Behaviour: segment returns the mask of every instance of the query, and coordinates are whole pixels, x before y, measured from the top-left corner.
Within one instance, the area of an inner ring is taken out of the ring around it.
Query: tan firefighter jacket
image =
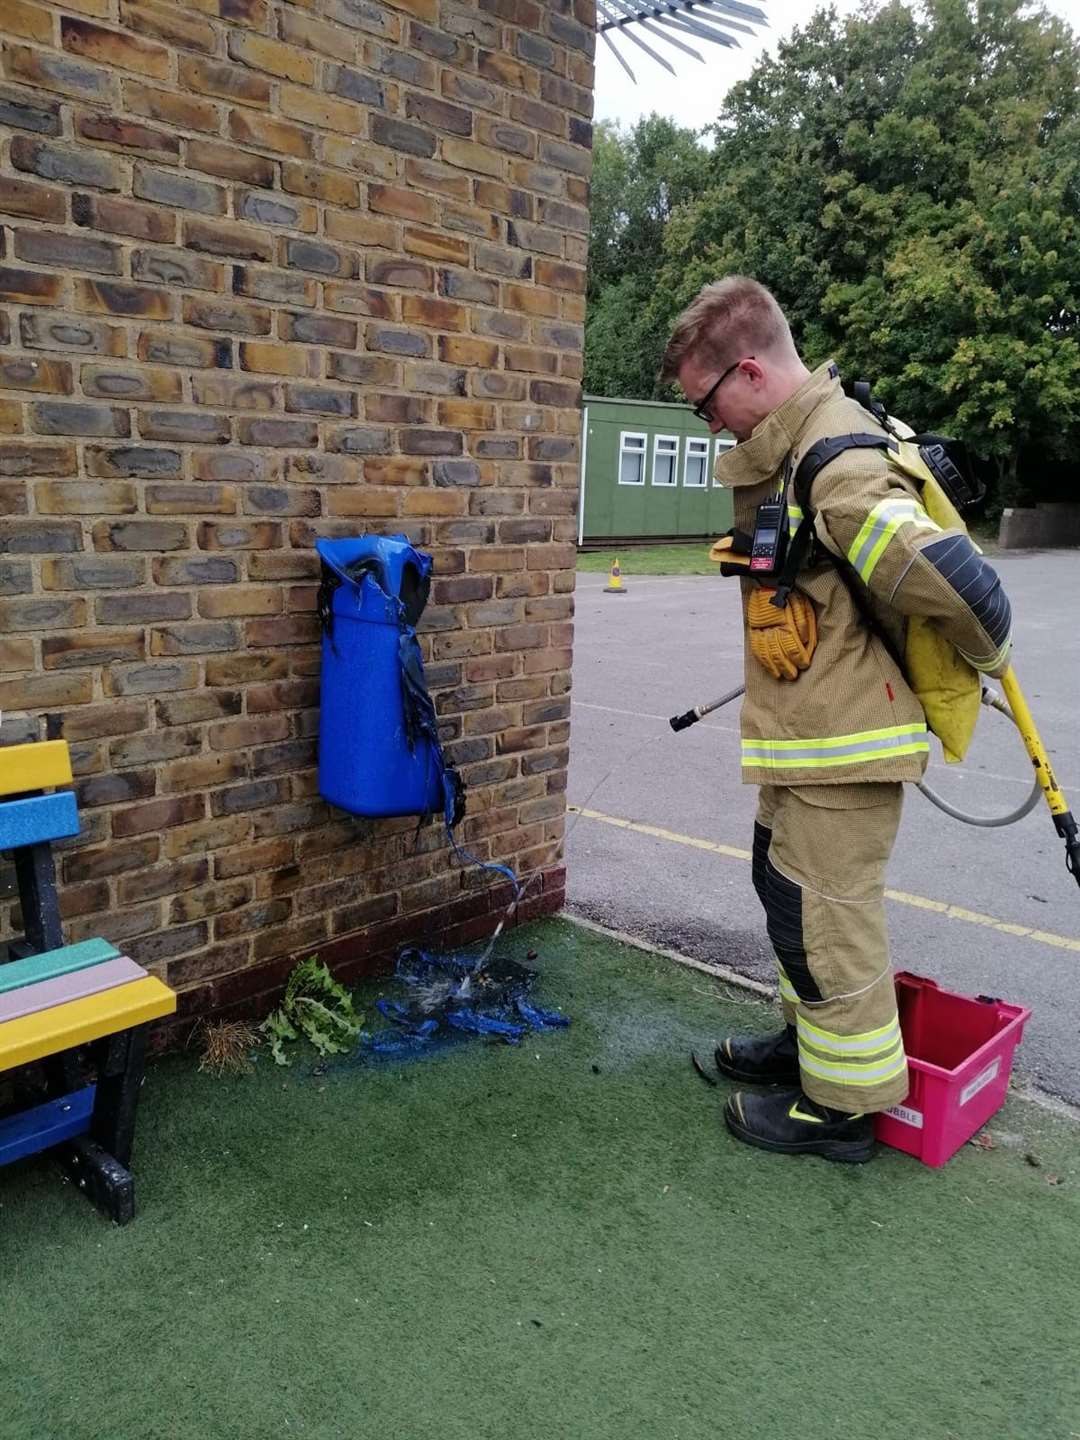
[[[743,780],[748,783],[789,785],[920,780],[928,761],[929,736],[922,706],[886,647],[861,616],[835,565],[825,557],[799,572],[796,588],[814,604],[819,642],[809,667],[793,681],[773,678],[744,645],[746,690],[741,717]],[[903,651],[907,616],[926,616],[977,669],[999,676],[1008,667],[1010,606],[997,577],[962,531],[939,529],[922,508],[915,483],[892,466],[882,450],[856,449],[844,452],[819,472],[811,497],[816,533],[823,547],[848,559],[867,591],[872,611],[900,655]],[[753,533],[756,506],[777,496],[807,450],[820,439],[855,432],[877,433],[881,427],[841,390],[836,366],[831,361],[818,368],[795,394],[757,426],[749,438],[717,458],[716,481],[733,490],[735,528]],[[793,535],[802,515],[788,485],[789,532]],[[748,597],[759,581],[741,577],[745,641]]]

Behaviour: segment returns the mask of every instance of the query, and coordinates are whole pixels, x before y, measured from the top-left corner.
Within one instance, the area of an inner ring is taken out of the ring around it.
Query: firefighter
[[[908,617],[923,616],[975,669],[997,677],[1009,664],[1011,612],[999,580],[962,529],[941,529],[922,508],[917,487],[890,464],[884,449],[860,448],[839,453],[818,471],[811,492],[817,546],[782,605],[771,580],[755,578],[768,564],[741,572],[746,688],[741,717],[742,779],[760,787],[753,841],[752,876],[776,954],[785,1025],[776,1035],[729,1035],[716,1047],[716,1065],[727,1077],[772,1089],[733,1092],[725,1108],[725,1122],[738,1139],[769,1150],[859,1162],[873,1155],[873,1115],[906,1099],[908,1076],[889,959],[884,908],[884,872],[897,834],[904,782],[920,781],[930,753],[926,716],[900,662]],[[771,292],[749,277],[731,276],[704,287],[678,320],[664,356],[663,376],[675,380],[712,432],[730,431],[738,443],[716,460],[715,479],[733,491],[735,533],[753,537],[752,554],[762,557],[801,520],[789,485],[800,460],[815,443],[829,437],[884,432],[873,416],[843,393],[835,363],[809,370],[796,350],[787,320]]]

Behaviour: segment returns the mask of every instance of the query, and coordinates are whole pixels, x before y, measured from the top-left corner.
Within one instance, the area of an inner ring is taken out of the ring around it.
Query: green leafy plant
[[[356,1014],[350,994],[331,974],[327,966],[314,955],[296,966],[289,976],[281,1005],[268,1017],[261,1027],[269,1039],[271,1056],[278,1065],[288,1065],[290,1061],[285,1049],[285,1043],[304,1037],[324,1056],[350,1050],[360,1034],[361,1017]]]

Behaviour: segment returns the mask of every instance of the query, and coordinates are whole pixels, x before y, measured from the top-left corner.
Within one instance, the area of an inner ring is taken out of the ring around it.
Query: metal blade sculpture
[[[754,27],[767,25],[766,13],[757,6],[738,0],[597,0],[598,33],[632,81],[637,82],[634,72],[615,43],[617,37],[625,38],[674,76],[676,72],[669,60],[642,38],[639,30],[705,64],[704,55],[685,42],[689,37],[735,48],[740,43],[731,32],[755,33]]]

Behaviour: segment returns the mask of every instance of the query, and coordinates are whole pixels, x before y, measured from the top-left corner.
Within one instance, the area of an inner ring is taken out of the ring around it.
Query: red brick
[[[167,78],[169,71],[169,52],[165,47],[111,30],[74,17],[61,16],[61,42],[66,51],[95,61],[104,65],[159,79]]]
[[[117,880],[117,898],[121,905],[182,893],[204,883],[209,873],[209,861],[203,857],[154,870],[146,870],[136,874],[123,876]]]
[[[127,807],[112,816],[112,835],[123,838],[141,834],[154,833],[202,819],[206,813],[206,802],[202,795],[174,796]]]
[[[53,41],[53,24],[52,17],[48,10],[27,0],[5,0],[3,8],[3,24],[6,34],[32,40],[50,46]]]
[[[177,224],[175,216],[159,208],[103,196],[92,196],[76,192],[72,197],[72,219],[77,225],[154,242],[171,242],[176,238]]]
[[[88,704],[93,695],[93,680],[91,676],[42,675],[25,676],[0,683],[0,708],[8,711],[39,710],[45,707],[63,707]]]
[[[402,318],[405,322],[444,331],[463,331],[467,328],[468,314],[464,306],[455,303],[426,296],[407,295],[402,298]]]
[[[319,630],[318,618],[314,615],[301,614],[275,618],[248,620],[244,627],[246,643],[252,646],[301,644],[318,640]]]
[[[357,208],[361,202],[359,183],[349,177],[333,171],[322,170],[289,162],[282,162],[282,187],[286,192],[324,201],[329,205],[345,208]]]
[[[302,86],[282,85],[280,89],[280,110],[283,115],[304,124],[349,135],[361,134],[365,127],[365,113],[362,107],[346,99],[338,99]]]
[[[146,366],[126,368],[115,363],[84,363],[80,369],[80,381],[84,395],[126,401],[143,401],[152,400],[178,403],[183,399],[181,377],[175,370],[155,369]]]
[[[46,481],[35,486],[37,512],[44,514],[122,514],[135,512],[138,504],[137,490],[129,483],[113,481],[98,482],[84,481],[73,483]]]
[[[108,107],[115,107],[118,91],[117,79],[109,70],[70,59],[67,55],[37,51],[21,45],[6,44],[4,58],[4,71],[8,78],[30,86],[89,101]]]
[[[164,289],[77,278],[74,282],[76,308],[91,313],[163,319],[171,318],[174,309],[172,297]]]
[[[190,825],[183,825],[171,830],[164,838],[163,852],[172,860],[217,850],[225,850],[248,839],[251,826],[248,817],[239,816],[228,819],[217,818]]]
[[[464,202],[472,197],[472,183],[466,175],[433,161],[417,158],[408,158],[405,163],[405,178],[412,190],[426,190]]]
[[[498,364],[499,346],[489,341],[449,336],[440,338],[438,345],[439,359],[450,364],[488,368],[495,368]]]
[[[185,296],[182,302],[182,318],[185,324],[201,328],[247,335],[269,335],[272,325],[271,311],[264,307]]]
[[[181,129],[215,133],[220,130],[221,118],[219,108],[210,102],[194,98],[188,94],[178,94],[145,86],[126,79],[123,83],[123,92],[127,108],[133,112],[162,123],[175,125]]]
[[[469,246],[467,242],[437,232],[406,227],[403,239],[404,249],[410,254],[438,260],[467,265],[469,257]]]
[[[177,136],[125,119],[95,114],[87,114],[79,117],[76,128],[78,136],[99,145],[134,151],[159,158],[174,158],[180,155],[180,141]]]
[[[215,878],[221,880],[275,868],[288,864],[294,857],[294,842],[287,838],[277,838],[239,850],[219,854],[213,859]]]
[[[315,77],[315,60],[302,49],[260,35],[242,32],[234,32],[229,36],[228,45],[230,57],[249,67],[308,86],[314,85]]]
[[[161,843],[156,836],[120,845],[111,843],[103,847],[78,851],[65,855],[62,864],[62,874],[64,881],[68,884],[90,879],[97,879],[133,870],[139,870],[157,861]]]
[[[13,671],[34,670],[36,657],[34,641],[28,637],[19,639],[11,638],[0,638],[0,671],[8,672]]]
[[[72,371],[69,362],[44,360],[19,356],[0,357],[0,387],[23,391],[68,395],[73,392]]]
[[[183,91],[193,90],[203,94],[217,96],[235,103],[269,109],[271,84],[262,76],[253,74],[240,65],[197,58],[193,56],[180,56],[178,72],[180,87]]]
[[[137,0],[121,0],[121,22],[125,28],[160,41],[207,54],[213,54],[216,48],[216,34],[213,26],[208,22],[185,12],[184,7],[175,5],[161,6],[141,3]]]
[[[207,253],[246,259],[269,261],[273,256],[273,239],[261,231],[227,222],[187,219],[183,222],[183,236],[185,245],[201,253]]]
[[[311,132],[289,123],[241,110],[230,111],[228,131],[231,137],[240,143],[270,150],[274,153],[302,159],[312,158],[314,154],[314,138]]]
[[[133,193],[142,199],[174,209],[189,210],[216,216],[224,215],[228,207],[227,191],[223,187],[208,181],[197,179],[186,172],[176,171],[137,162],[133,174]]]
[[[0,176],[0,213],[46,221],[61,222],[65,219],[66,207],[63,191],[19,179]]]
[[[368,204],[373,211],[429,224],[435,223],[438,214],[436,200],[411,189],[402,189],[382,184],[368,184]]]
[[[208,140],[187,140],[185,148],[185,162],[188,168],[216,175],[223,178],[261,187],[273,187],[276,175],[274,162],[262,156],[239,149],[235,146]]]
[[[327,235],[334,239],[369,249],[385,249],[396,250],[398,246],[398,227],[396,221],[376,218],[366,212],[357,212],[355,208],[359,201],[352,197],[354,193],[350,190],[334,203],[351,207],[346,210],[328,210],[325,214],[325,227]]]
[[[298,13],[293,9],[284,9],[280,15],[280,28],[282,39],[292,44],[317,51],[332,58],[340,58],[348,43],[340,29],[315,19],[308,15]]]
[[[237,909],[251,900],[252,886],[250,881],[242,879],[226,884],[215,884],[200,890],[192,890],[173,899],[169,911],[169,918],[172,923],[186,923]]]
[[[4,266],[0,266],[0,300],[15,301],[34,305],[59,303],[63,294],[64,282],[62,276]]]

